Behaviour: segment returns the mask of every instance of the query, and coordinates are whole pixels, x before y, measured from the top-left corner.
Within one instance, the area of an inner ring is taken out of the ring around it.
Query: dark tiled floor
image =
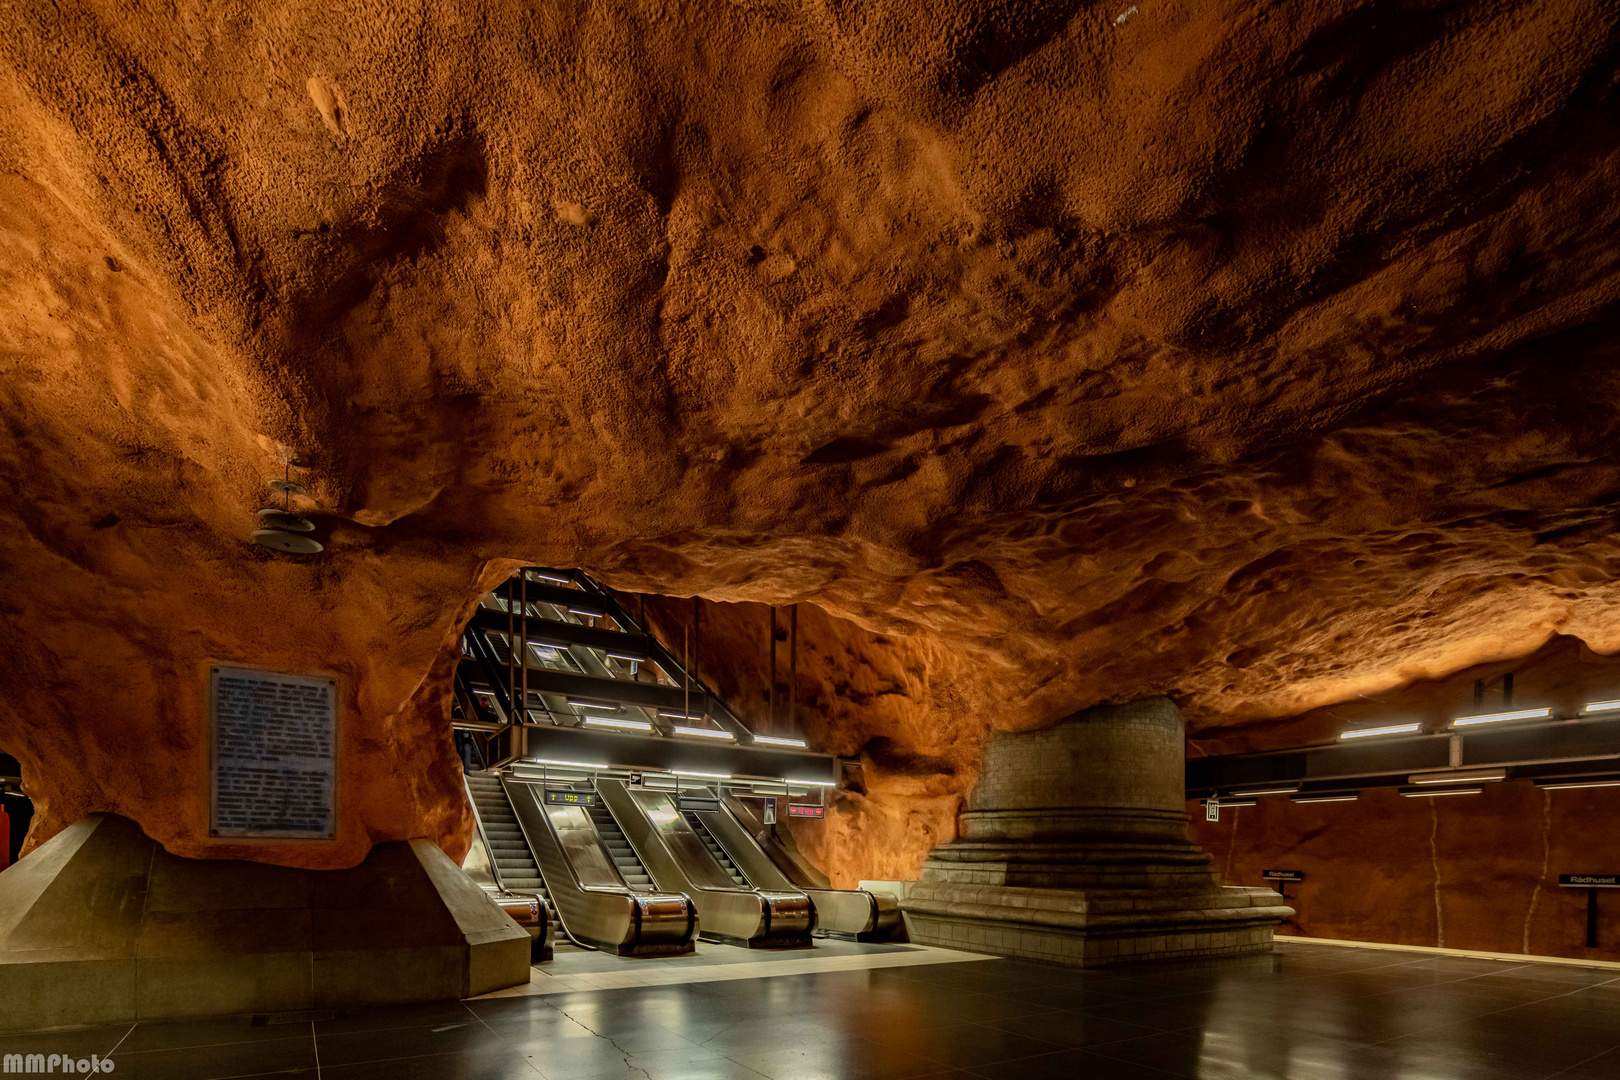
[[[606,1080],[617,1077],[651,1080],[847,1080],[1201,1078],[1216,1080],[1620,1080],[1620,972],[1374,951],[1285,945],[1262,959],[1091,972],[999,959],[912,967],[829,972],[369,1010],[268,1024],[230,1019],[142,1025],[0,1039],[0,1053],[112,1054],[118,1076],[174,1080],[251,1076],[332,1080]]]

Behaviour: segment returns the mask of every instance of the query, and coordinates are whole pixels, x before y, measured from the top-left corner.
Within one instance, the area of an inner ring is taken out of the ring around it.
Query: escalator
[[[531,963],[552,960],[556,917],[544,884],[509,803],[497,779],[487,775],[467,773],[464,777],[477,824],[473,855],[481,849],[495,887],[491,892],[492,900],[530,929],[533,940]],[[533,918],[522,917],[523,897],[537,897],[538,909],[530,909]]]
[[[625,837],[657,887],[689,896],[699,912],[702,939],[757,948],[808,947],[816,918],[812,903],[802,891],[753,888],[727,855],[706,829],[695,828],[677,807],[673,793],[658,789],[627,786],[623,781],[603,778],[596,780],[596,794],[622,830]]]
[[[703,814],[708,834],[728,850],[754,883],[764,887],[799,889],[809,896],[816,909],[816,935],[852,940],[880,941],[902,936],[904,927],[897,897],[860,890],[834,889],[812,868],[806,866],[748,804],[730,794],[721,794],[719,811]]]
[[[592,792],[504,779],[499,781],[523,838],[531,852],[561,925],[572,939],[621,956],[666,956],[692,953],[698,930],[698,912],[691,900],[678,892],[653,890],[650,877],[633,858],[622,863],[599,830],[593,813],[596,796]]]
[[[652,880],[612,815],[599,801],[586,810],[595,826],[602,841],[623,880],[634,890],[644,892],[653,891],[654,887]]]
[[[703,821],[703,815],[693,811],[682,811],[683,816],[731,879],[740,888],[750,888],[751,884],[744,876],[712,835]]]

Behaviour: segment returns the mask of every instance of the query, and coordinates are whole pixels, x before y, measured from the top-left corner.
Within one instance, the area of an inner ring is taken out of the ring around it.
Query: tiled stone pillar
[[[1188,840],[1184,802],[1184,727],[1175,704],[1162,697],[1084,711],[1047,730],[994,734],[987,744],[980,779],[961,818],[958,841],[935,848],[902,905],[912,941],[1082,965],[1172,957],[1226,955],[1269,950],[1275,924],[1293,913],[1271,889],[1222,888],[1208,854]]]

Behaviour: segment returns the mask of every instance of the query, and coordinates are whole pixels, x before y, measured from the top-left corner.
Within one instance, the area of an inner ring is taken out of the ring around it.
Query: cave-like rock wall
[[[1535,649],[1557,632],[1616,651],[1617,234],[1616,15],[1609,3],[1455,5],[1001,2],[624,5],[428,1],[415,7],[198,3],[13,5],[0,44],[0,499],[1,749],[18,757],[37,805],[35,841],[91,809],[131,816],[173,852],[352,866],[372,842],[429,834],[454,849],[468,829],[445,729],[444,665],[471,598],[513,560],[582,567],[621,590],[814,607],[884,641],[881,658],[825,662],[822,687],[915,682],[914,703],[827,704],[827,744],[867,750],[875,790],[824,853],[841,874],[875,836],[895,869],[948,818],[949,774],[987,728],[1041,723],[1093,702],[1172,692],[1197,730],[1277,717]],[[206,667],[218,661],[338,673],[346,688],[338,841],[227,846],[206,837]],[[250,546],[254,514],[289,450],[298,456],[327,554],[294,562]]]

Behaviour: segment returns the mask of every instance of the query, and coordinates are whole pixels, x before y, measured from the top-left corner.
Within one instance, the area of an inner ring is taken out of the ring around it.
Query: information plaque
[[[274,838],[332,838],[335,834],[336,680],[245,669],[218,667],[211,671],[212,753],[211,835]]]

